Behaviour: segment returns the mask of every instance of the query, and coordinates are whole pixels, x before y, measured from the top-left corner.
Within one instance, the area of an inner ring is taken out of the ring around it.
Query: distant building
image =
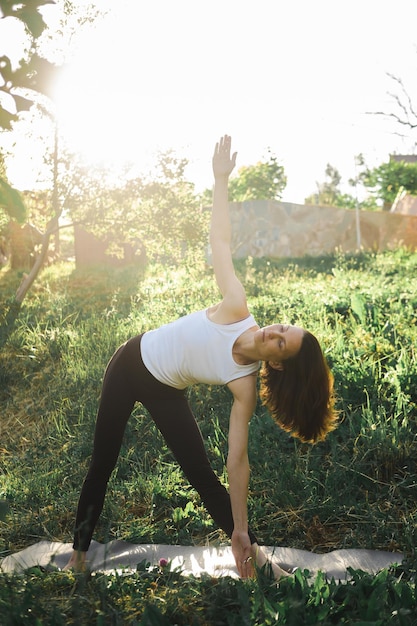
[[[417,163],[417,155],[403,155],[391,154],[390,157],[390,161],[400,162],[409,163]]]
[[[403,189],[400,190],[390,210],[391,213],[395,213],[405,215],[412,215],[417,216],[417,196],[412,195],[408,193]]]

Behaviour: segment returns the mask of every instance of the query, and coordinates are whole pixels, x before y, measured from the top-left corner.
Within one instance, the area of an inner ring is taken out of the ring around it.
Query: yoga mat
[[[145,561],[156,567],[162,557],[171,563],[171,569],[179,568],[182,574],[199,576],[204,573],[214,577],[227,576],[237,578],[238,574],[230,546],[221,547],[168,545],[162,544],[133,544],[123,541],[115,540],[105,544],[93,541],[87,554],[89,570],[108,573],[119,571],[135,570],[138,563]],[[392,565],[402,563],[403,554],[363,549],[342,549],[323,554],[317,554],[304,550],[282,547],[262,546],[269,557],[289,572],[297,568],[309,570],[313,577],[319,571],[325,573],[328,579],[343,581],[349,580],[348,568],[365,571],[373,574]],[[61,569],[67,564],[72,550],[72,543],[41,541],[0,560],[0,571],[10,573],[17,573],[36,566],[48,567]]]

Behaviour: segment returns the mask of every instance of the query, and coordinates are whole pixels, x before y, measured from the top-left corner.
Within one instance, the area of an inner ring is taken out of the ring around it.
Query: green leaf
[[[30,83],[28,87],[51,98],[51,86],[54,82],[58,73],[60,70],[59,66],[54,65],[45,59],[35,54],[31,58],[29,63],[25,69],[27,73]]]
[[[25,220],[26,214],[26,208],[21,197],[19,192],[15,189],[11,187],[9,183],[5,180],[0,178],[0,207],[4,209],[10,217],[21,223]]]
[[[54,81],[59,70],[59,67],[53,64],[36,54],[33,54],[28,61],[22,61],[15,71],[10,71],[9,61],[8,57],[0,57],[0,71],[4,80],[8,85],[2,90],[10,93],[10,89],[17,88],[30,89],[46,95],[50,98],[50,88]]]
[[[14,15],[24,23],[33,37],[38,38],[42,33],[46,27],[46,25],[40,13],[37,12],[24,7],[23,7],[15,11]]]
[[[15,102],[17,112],[28,111],[31,107],[33,105],[33,101],[28,99],[21,96],[16,95],[12,94],[12,96]]]
[[[23,22],[33,37],[38,38],[43,32],[47,26],[38,10],[39,7],[46,4],[55,4],[54,0],[34,0],[20,3],[14,3],[19,7],[10,11],[9,15],[12,15]]]
[[[366,313],[365,300],[360,294],[354,293],[351,296],[351,308],[353,312],[358,318],[362,325],[366,323]]]

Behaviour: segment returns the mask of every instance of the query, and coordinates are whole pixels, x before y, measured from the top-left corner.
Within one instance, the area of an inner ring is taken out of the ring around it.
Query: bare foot
[[[284,577],[287,577],[291,575],[290,573],[284,570],[277,564],[268,559],[262,548],[261,549],[257,543],[252,544],[253,557],[254,557],[256,564],[258,568],[262,568],[266,566],[266,569],[270,569],[275,579],[278,580]]]
[[[74,550],[71,555],[70,559],[63,569],[63,571],[72,570],[76,572],[86,572],[86,552],[82,552],[77,550]]]

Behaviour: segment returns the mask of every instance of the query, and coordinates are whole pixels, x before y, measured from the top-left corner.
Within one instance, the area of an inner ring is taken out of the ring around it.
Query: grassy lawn
[[[284,260],[247,260],[238,264],[238,272],[246,286],[250,308],[260,325],[281,321],[302,325],[319,336],[335,377],[341,423],[325,442],[313,447],[296,442],[279,430],[259,403],[250,425],[251,480],[249,505],[251,522],[261,542],[322,552],[349,547],[402,551],[407,558],[402,566],[374,577],[356,571],[350,584],[339,585],[319,575],[315,581],[301,572],[276,587],[262,571],[253,581],[184,578],[179,573],[140,564],[134,576],[93,576],[43,572],[37,568],[19,576],[0,575],[0,624],[276,624],[417,624],[417,594],[415,584],[417,527],[417,253],[399,250],[385,253]],[[21,278],[6,268],[0,272],[0,460],[0,498],[7,506],[0,522],[0,558],[43,539],[70,542],[79,490],[87,467],[103,371],[114,349],[129,337],[217,301],[218,296],[210,269],[195,267],[76,271],[71,263],[47,267],[25,301],[14,324],[6,324],[11,297]],[[138,543],[221,544],[228,540],[206,513],[197,496],[182,475],[145,410],[138,405],[129,423],[118,465],[110,481],[105,506],[94,537],[101,543],[116,538]],[[190,389],[190,398],[214,467],[224,481],[230,394],[225,388],[197,386]]]

